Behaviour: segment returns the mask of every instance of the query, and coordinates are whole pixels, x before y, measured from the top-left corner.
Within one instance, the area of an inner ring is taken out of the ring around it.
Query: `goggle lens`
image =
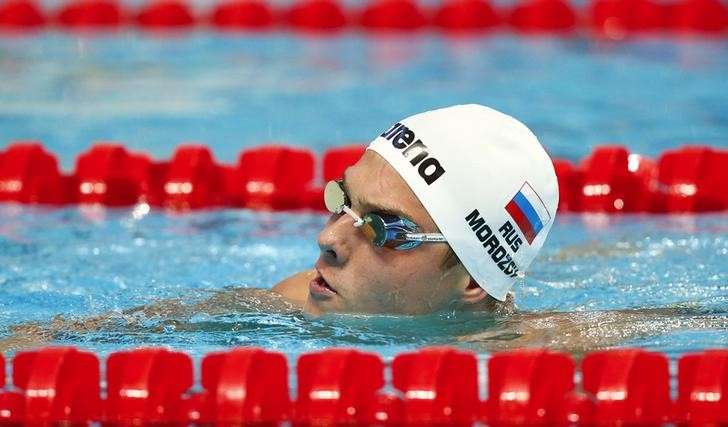
[[[348,206],[349,202],[348,198],[340,182],[341,181],[329,181],[324,190],[324,202],[327,209],[332,213],[339,214],[343,211],[343,206]]]
[[[324,189],[324,202],[326,207],[331,213],[338,214],[347,213],[355,219],[354,226],[360,228],[366,238],[375,245],[381,247],[387,247],[402,250],[411,249],[418,246],[424,241],[430,241],[445,242],[444,238],[440,235],[421,233],[415,238],[412,233],[417,234],[419,227],[407,218],[381,213],[368,213],[361,218],[350,209],[350,201],[341,181],[329,181]]]
[[[366,237],[376,245],[381,247],[385,245],[387,238],[386,225],[383,219],[378,215],[368,214],[364,216],[364,223],[362,227],[362,231]]]

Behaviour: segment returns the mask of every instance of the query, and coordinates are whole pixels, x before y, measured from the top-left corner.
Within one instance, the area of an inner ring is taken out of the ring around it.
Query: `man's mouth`
[[[329,284],[324,278],[321,273],[317,271],[316,276],[310,281],[309,287],[310,295],[314,298],[323,300],[324,299],[328,299],[332,297],[338,293],[329,285]]]

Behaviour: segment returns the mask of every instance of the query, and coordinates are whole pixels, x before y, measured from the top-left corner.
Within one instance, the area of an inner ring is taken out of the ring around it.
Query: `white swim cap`
[[[487,107],[472,104],[455,106],[426,112],[409,117],[394,125],[373,141],[367,148],[378,153],[394,167],[417,196],[471,276],[485,291],[499,300],[504,300],[516,279],[521,277],[541,248],[554,221],[558,200],[558,184],[551,160],[533,133],[516,119]]]

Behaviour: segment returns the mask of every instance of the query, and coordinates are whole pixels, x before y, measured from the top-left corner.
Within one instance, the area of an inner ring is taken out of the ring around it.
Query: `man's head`
[[[425,243],[409,251],[375,246],[349,215],[333,214],[319,236],[321,255],[316,264],[319,277],[311,284],[307,306],[309,312],[427,313],[453,306],[473,306],[489,297],[503,300],[516,278],[520,277],[542,245],[555,216],[558,193],[555,175],[550,160],[532,133],[517,120],[488,108],[476,105],[465,105],[436,110],[412,116],[394,125],[373,141],[360,161],[346,171],[343,184],[352,211],[361,216],[371,212],[401,216],[414,222],[422,233],[443,233],[448,243]]]

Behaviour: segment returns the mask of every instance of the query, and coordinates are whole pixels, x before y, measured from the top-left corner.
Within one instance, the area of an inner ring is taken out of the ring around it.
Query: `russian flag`
[[[520,189],[505,207],[506,211],[510,214],[530,245],[538,234],[548,222],[551,218],[546,207],[539,196],[526,181]]]

